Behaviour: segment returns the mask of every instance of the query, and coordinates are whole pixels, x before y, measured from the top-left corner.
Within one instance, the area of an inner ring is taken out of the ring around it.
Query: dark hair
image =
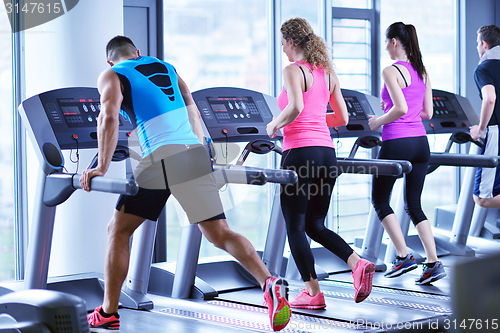
[[[500,45],[500,28],[495,25],[487,25],[479,28],[477,32],[479,34],[481,41],[485,41],[490,49],[496,46]]]
[[[300,46],[304,51],[305,62],[309,63],[314,68],[320,68],[324,70],[328,73],[333,73],[333,67],[331,62],[331,58],[328,52],[324,39],[319,36],[315,35],[311,26],[305,19],[297,17],[289,19],[282,24],[280,30],[284,39],[287,40],[293,40],[294,44]]]
[[[108,43],[106,47],[106,52],[107,60],[114,61],[118,60],[120,57],[129,55],[134,54],[138,51],[131,39],[125,36],[116,36],[111,39]]]
[[[400,41],[401,44],[405,51],[407,56],[410,63],[417,72],[421,79],[424,79],[424,75],[426,75],[426,70],[422,60],[422,55],[420,51],[416,30],[414,26],[410,24],[405,24],[401,22],[397,22],[392,24],[387,28],[386,33],[386,38],[391,40],[395,38]]]

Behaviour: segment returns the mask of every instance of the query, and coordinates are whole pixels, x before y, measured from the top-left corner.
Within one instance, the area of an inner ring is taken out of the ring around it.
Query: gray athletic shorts
[[[483,168],[477,167],[475,178],[474,195],[480,198],[492,198],[500,194],[500,168]],[[481,151],[481,155],[490,156],[499,156],[500,154],[499,148],[500,144],[499,125],[492,125],[487,127],[485,143]]]
[[[191,223],[220,219],[225,219],[224,213],[218,190],[212,170],[211,162],[206,148],[202,145],[176,145],[163,146],[141,160],[135,168],[133,177],[139,185],[139,191],[135,196],[121,195],[115,208],[119,211],[123,205],[125,212],[151,220],[157,220],[171,193],[175,197],[186,213]]]

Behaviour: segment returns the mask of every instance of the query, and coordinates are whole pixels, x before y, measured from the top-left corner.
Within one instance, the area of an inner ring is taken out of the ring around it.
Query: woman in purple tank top
[[[404,193],[405,209],[415,226],[426,253],[427,259],[421,277],[415,280],[416,284],[429,284],[446,276],[442,263],[437,258],[435,243],[430,224],[421,207],[421,195],[429,163],[430,151],[422,119],[430,119],[433,114],[432,91],[429,76],[423,64],[416,31],[413,25],[407,25],[401,22],[395,22],[386,29],[386,48],[392,60],[397,60],[394,64],[385,68],[382,72],[383,86],[381,93],[384,116],[372,116],[369,121],[370,129],[375,130],[382,126],[382,147],[378,159],[409,160],[412,164],[412,171],[405,175],[405,188]],[[387,176],[374,176],[372,188],[372,202],[380,220],[395,246],[397,254],[393,267],[384,274],[389,278],[396,277],[417,268],[417,264],[407,247],[397,218],[389,204],[392,189],[397,177]]]
[[[282,111],[280,115],[266,126],[269,137],[274,137],[279,129],[283,129],[284,140],[281,168],[295,170],[299,176],[296,184],[282,185],[280,198],[282,211],[286,224],[288,240],[291,252],[306,288],[302,290],[289,305],[295,308],[321,309],[326,307],[324,295],[320,289],[314,265],[314,258],[306,235],[326,248],[343,260],[352,270],[355,292],[355,302],[360,302],[367,298],[371,291],[375,265],[365,259],[361,259],[341,237],[324,225],[338,171],[335,151],[328,126],[343,126],[347,124],[348,116],[346,105],[340,90],[338,78],[333,70],[330,58],[324,40],[315,34],[307,21],[301,18],[292,18],[282,24],[281,29],[283,50],[291,63],[283,69],[284,87],[278,98],[278,105]],[[328,102],[334,110],[333,114],[326,115]]]

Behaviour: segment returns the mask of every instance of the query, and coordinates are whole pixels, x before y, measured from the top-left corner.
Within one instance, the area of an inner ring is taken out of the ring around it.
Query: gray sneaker
[[[396,257],[396,258],[393,262],[393,267],[383,275],[388,278],[393,278],[401,275],[417,268],[417,264],[415,259],[414,258],[411,254],[408,254],[404,259],[400,259]]]
[[[436,281],[441,279],[447,276],[446,272],[445,272],[443,264],[439,261],[438,260],[432,268],[428,267],[428,264],[424,263],[424,266],[422,275],[417,279],[415,281],[416,284],[419,285],[429,284]]]

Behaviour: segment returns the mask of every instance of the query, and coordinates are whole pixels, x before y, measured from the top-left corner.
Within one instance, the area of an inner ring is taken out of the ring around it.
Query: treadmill
[[[445,133],[451,133],[451,138],[444,153],[431,153],[429,172],[433,171],[441,165],[462,166],[468,166],[470,170],[477,166],[488,167],[495,167],[498,162],[496,157],[479,156],[472,154],[478,145],[472,144],[472,151],[469,155],[449,153],[452,143],[460,144],[470,142],[470,137],[466,132],[477,117],[466,99],[460,96],[439,90],[433,90],[435,116],[430,120],[423,121],[428,134]],[[445,279],[428,286],[418,286],[414,284],[414,276],[407,274],[394,279],[388,279],[376,273],[373,282],[373,291],[368,300],[381,294],[388,293],[408,300],[412,299],[404,295],[410,295],[419,299],[424,303],[432,299],[435,305],[446,311],[440,313],[444,316],[450,316],[450,291],[449,280]],[[365,236],[361,241],[357,238],[356,243],[361,245],[361,256],[378,257],[384,261],[384,256],[381,251],[382,237],[384,230],[372,207],[370,214]],[[402,193],[398,193],[399,201],[395,210],[401,225],[404,235],[408,231],[410,220],[404,209]],[[328,283],[336,284],[352,281],[350,274],[341,273],[331,275]],[[418,236],[409,236],[407,240],[408,247],[418,250],[420,243]],[[393,247],[389,246],[386,252],[385,261],[390,262],[394,258]],[[450,254],[443,249],[437,249],[442,255]],[[453,243],[448,238],[445,242],[451,247]],[[436,241],[439,246],[439,236],[435,233]],[[429,304],[422,304],[424,309]],[[379,108],[377,112],[383,113]],[[450,257],[450,261],[455,259]]]
[[[407,161],[398,161],[370,159],[366,160],[354,158],[360,147],[367,149],[372,149],[372,156],[376,156],[381,142],[381,127],[373,132],[368,125],[368,120],[370,115],[377,115],[380,108],[380,102],[378,98],[370,95],[364,94],[355,90],[341,89],[346,105],[349,118],[349,122],[346,126],[336,127],[330,127],[330,134],[332,139],[345,138],[357,138],[347,158],[337,158],[342,173],[387,175],[400,176],[411,171],[411,163]],[[351,270],[345,262],[326,249],[320,246],[320,247],[311,248],[317,264],[317,275],[320,280],[327,277],[330,274],[340,272],[350,272]],[[300,280],[300,275],[294,262],[292,256],[288,260],[286,270],[282,272],[285,277],[294,280]],[[376,266],[377,271],[386,271],[386,264],[375,256],[366,253],[362,256],[368,260],[372,261]],[[385,171],[381,164],[387,162],[400,164],[402,167],[401,173],[397,174]],[[358,163],[363,166],[355,170],[345,164],[350,162]],[[333,112],[329,104],[326,112]],[[355,248],[357,253],[361,253],[360,249]],[[280,247],[279,251],[283,251]]]
[[[57,206],[67,200],[75,190],[80,189],[80,174],[68,173],[64,171],[63,149],[73,149],[77,150],[97,148],[96,120],[100,110],[100,96],[96,88],[75,87],[52,90],[34,96],[22,102],[19,108],[20,115],[34,146],[42,170],[39,172],[34,209],[30,223],[31,227],[25,271],[25,280],[17,283],[10,283],[6,289],[0,288],[2,293],[25,289],[46,289],[63,292],[78,296],[86,300],[88,306],[93,306],[102,302],[103,292],[100,274],[90,273],[48,278],[48,271],[54,226],[54,222]],[[135,181],[127,179],[96,177],[91,180],[92,191],[133,195],[137,193],[138,187]],[[131,123],[120,116],[118,141],[118,145],[112,160],[121,161],[128,156],[125,148],[132,128]]]
[[[424,332],[437,332],[443,328],[443,323],[449,316],[451,312],[449,301],[435,297],[408,292],[404,293],[396,293],[392,291],[377,291],[375,287],[371,297],[359,304],[354,303],[354,290],[351,283],[338,281],[321,281],[323,291],[326,297],[327,308],[321,311],[302,309],[293,309],[292,321],[286,329],[300,326],[293,326],[294,320],[300,319],[318,323],[325,321],[342,330],[357,330],[382,332],[389,331],[407,331],[408,327]],[[276,99],[270,96],[257,96],[252,91],[234,88],[213,88],[193,93],[194,100],[201,112],[207,130],[215,141],[229,142],[243,141],[243,137],[249,137],[246,141],[253,139],[267,139],[265,125],[280,112],[277,106]],[[350,110],[350,128],[331,129],[336,134],[354,137],[360,135],[364,138],[369,134],[375,138],[363,141],[359,140],[358,145],[371,145],[378,140],[367,126],[367,115],[374,113],[375,98],[355,91],[341,90]],[[283,276],[288,264],[283,256],[284,241],[286,234],[280,210],[276,208],[276,196],[275,196],[267,240],[263,255],[263,259],[270,271]],[[229,309],[235,306],[248,307],[255,311],[266,311],[262,306],[262,292],[259,287],[249,288],[230,289],[220,288],[213,299],[206,299],[208,303]],[[385,161],[393,165],[379,165],[379,171],[383,170],[388,174],[399,175],[412,169],[408,161]],[[364,167],[364,173],[369,173],[369,166],[382,161],[347,159],[338,159],[341,169],[347,172],[348,168],[342,169],[342,165],[352,164]],[[252,118],[255,113],[247,117],[240,101],[257,104],[255,108],[248,109],[260,112],[260,118]],[[298,292],[303,282],[288,280],[290,284],[290,295]],[[214,272],[214,280],[222,275],[218,272]],[[235,100],[242,109],[234,108]],[[254,119],[253,123],[246,119]]]
[[[434,115],[432,119],[423,121],[427,134],[435,134],[444,133],[451,134],[447,147],[443,153],[431,152],[430,163],[428,174],[442,165],[468,167],[466,172],[471,172],[476,166],[487,167],[496,167],[498,163],[497,157],[480,156],[476,155],[479,148],[480,143],[472,144],[470,154],[455,154],[449,153],[453,143],[463,144],[471,141],[468,130],[471,125],[478,123],[478,118],[467,99],[459,95],[439,90],[433,90],[433,99]],[[378,257],[387,262],[392,261],[395,255],[395,250],[391,242],[388,247],[384,256],[381,250],[383,234],[384,230],[372,206],[364,239],[356,239],[358,245],[362,240],[362,255]],[[436,243],[439,256],[451,254],[474,255],[470,249],[459,242],[455,244],[448,239],[441,241],[436,233]],[[396,206],[395,213],[398,218],[404,235],[408,234],[410,220],[404,209],[403,193],[401,188],[401,193],[398,193],[398,202]],[[407,237],[407,246],[414,249],[413,253],[419,263],[423,262],[424,258],[419,254],[423,249],[417,236]],[[378,113],[384,114],[379,108]],[[465,233],[461,230],[460,235]]]
[[[266,127],[273,117],[277,117],[280,112],[275,98],[249,90],[236,88],[212,88],[194,92],[193,96],[202,114],[205,128],[215,142],[246,142],[251,140],[246,146],[238,160],[237,164],[243,164],[246,158],[250,152],[259,154],[268,153],[273,151],[281,156],[281,149],[277,144],[282,138],[281,132],[271,141],[267,135]],[[286,239],[285,224],[281,211],[279,195],[280,188],[276,185],[275,189],[268,232],[262,258],[271,273],[281,275],[285,267],[283,253]],[[374,161],[354,160],[349,158],[339,160],[339,173],[367,173],[375,171],[389,174],[398,175],[411,169],[411,164],[406,161]],[[215,276],[210,279],[220,287],[216,290],[230,291],[226,286],[230,284],[235,279],[224,274],[225,278],[222,281],[219,273],[211,274]],[[295,266],[292,258],[287,258],[288,272],[292,271]],[[327,277],[328,273],[321,268],[317,267],[320,276]],[[337,265],[345,266],[345,262],[341,262]],[[237,284],[238,288],[242,288],[243,284]],[[287,172],[279,169],[278,173]],[[198,271],[198,276],[202,273]]]
[[[439,90],[433,90],[434,118],[423,121],[428,134],[441,133],[451,133],[448,144],[443,153],[432,153],[428,173],[433,171],[442,165],[467,167],[465,173],[461,190],[452,225],[448,232],[438,227],[445,225],[446,221],[440,221],[440,213],[437,214],[436,223],[437,227],[434,232],[439,257],[450,255],[455,256],[473,256],[477,254],[489,254],[500,252],[500,243],[484,240],[469,236],[469,231],[471,227],[472,210],[474,206],[472,195],[476,167],[493,168],[498,166],[498,157],[478,155],[482,145],[480,141],[472,142],[469,133],[469,127],[479,123],[477,116],[467,99],[459,95]],[[410,219],[404,211],[402,193],[396,211],[404,235],[408,233]],[[407,244],[417,254],[425,255],[425,252],[417,235],[407,236]],[[465,144],[471,143],[468,154],[449,154],[452,144]],[[395,256],[395,249],[391,242],[386,252],[385,260],[390,262]]]

